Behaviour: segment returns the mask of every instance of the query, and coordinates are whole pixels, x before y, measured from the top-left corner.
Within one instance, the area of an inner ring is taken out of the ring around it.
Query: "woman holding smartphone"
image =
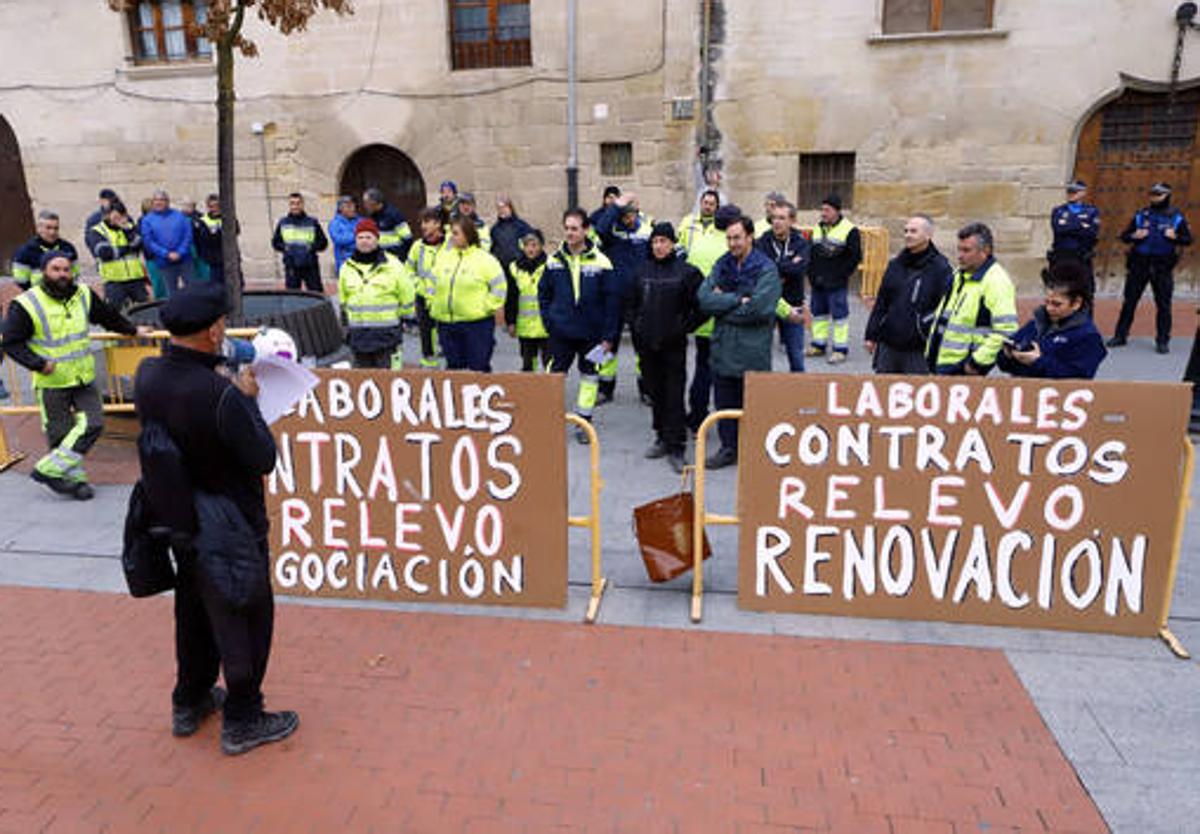
[[[1006,341],[998,362],[1000,369],[1017,377],[1092,379],[1107,353],[1102,338],[1092,319],[1089,275],[1083,265],[1073,260],[1062,260],[1042,273],[1045,292],[1044,304],[1034,311],[1033,318]]]

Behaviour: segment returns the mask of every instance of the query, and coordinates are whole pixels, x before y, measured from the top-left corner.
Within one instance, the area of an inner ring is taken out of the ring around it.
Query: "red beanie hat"
[[[356,224],[355,231],[355,235],[365,232],[369,232],[378,237],[380,236],[380,231],[376,222],[369,218],[363,218]]]

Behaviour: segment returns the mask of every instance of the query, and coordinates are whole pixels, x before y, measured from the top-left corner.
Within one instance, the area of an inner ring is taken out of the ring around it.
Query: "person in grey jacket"
[[[781,283],[776,266],[768,257],[754,247],[754,221],[743,215],[726,229],[728,252],[718,260],[698,291],[698,302],[701,312],[714,318],[710,360],[713,377],[715,406],[718,410],[742,408],[744,396],[744,374],[748,371],[770,371],[773,333],[777,305],[781,297]],[[723,420],[718,424],[721,448],[706,460],[706,466],[712,470],[737,463],[738,428],[735,420]]]

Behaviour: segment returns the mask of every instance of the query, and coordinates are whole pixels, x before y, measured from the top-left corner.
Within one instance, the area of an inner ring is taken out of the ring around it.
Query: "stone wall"
[[[299,191],[309,197],[309,211],[326,220],[333,211],[342,167],[354,150],[371,143],[393,144],[416,162],[433,200],[443,178],[475,192],[484,215],[493,215],[496,193],[511,192],[522,214],[555,236],[566,200],[566,5],[548,0],[533,0],[533,67],[450,72],[445,1],[398,2],[359,0],[353,17],[317,16],[309,31],[286,39],[255,20],[247,33],[259,44],[260,57],[237,61],[237,142],[238,204],[249,278],[274,281],[266,192],[269,181],[272,217],[285,211],[287,192]],[[12,83],[0,84],[0,112],[11,122],[22,148],[34,209],[52,207],[61,214],[69,237],[78,242],[99,186],[112,186],[132,205],[159,187],[198,199],[216,189],[215,76],[212,66],[134,67],[128,60],[129,38],[122,19],[102,6],[62,0],[19,0],[0,6],[0,43],[5,53],[28,55]],[[599,142],[632,141],[636,168],[632,176],[613,181],[638,191],[650,212],[675,216],[690,208],[692,123],[669,120],[669,97],[690,94],[695,74],[695,4],[689,0],[652,0],[619,6],[580,2],[578,68],[580,194],[585,206],[594,206],[607,179],[600,177]],[[54,31],[64,62],[36,61],[48,44],[18,42],[20,31]],[[250,132],[254,121],[267,126],[261,139]]]
[[[995,31],[984,36],[879,37],[881,0],[812,4],[783,0],[715,0],[724,14],[714,113],[730,196],[757,215],[763,192],[776,188],[797,195],[799,153],[853,150],[857,155],[854,219],[899,230],[910,211],[928,211],[939,223],[939,244],[948,247],[958,224],[978,218],[995,226],[1000,255],[1027,289],[1035,286],[1039,261],[1049,242],[1048,213],[1072,172],[1075,133],[1095,104],[1119,88],[1120,73],[1165,81],[1174,39],[1173,4],[1133,4],[1121,0],[997,1]],[[238,202],[250,277],[273,280],[266,186],[276,218],[284,209],[284,194],[298,189],[322,219],[332,214],[341,167],[353,151],[374,141],[393,145],[412,157],[431,192],[446,177],[475,192],[488,216],[497,192],[510,191],[522,213],[555,236],[566,190],[565,3],[532,0],[533,67],[450,72],[445,0],[359,0],[352,18],[318,15],[308,32],[286,39],[255,21],[249,29],[262,55],[238,61]],[[214,80],[212,66],[133,67],[125,22],[97,0],[13,0],[0,4],[0,50],[8,59],[0,106],[20,141],[35,207],[55,207],[75,239],[101,185],[114,187],[132,204],[159,186],[198,198],[216,188]],[[604,182],[599,170],[599,142],[628,141],[634,144],[635,174],[617,183],[638,190],[651,214],[675,219],[691,208],[696,121],[672,122],[669,102],[677,97],[698,99],[700,0],[580,1],[579,182],[585,206],[595,206]],[[1193,46],[1182,68],[1185,79],[1197,72]],[[262,141],[249,131],[252,121],[268,125]]]
[[[723,154],[733,197],[758,210],[763,193],[776,185],[789,195],[797,195],[800,153],[856,151],[855,220],[888,226],[896,249],[906,215],[922,210],[938,220],[938,245],[951,248],[954,230],[969,220],[984,220],[996,231],[997,252],[1026,291],[1035,290],[1050,236],[1048,211],[1063,200],[1063,184],[1072,176],[1076,133],[1097,102],[1120,87],[1120,73],[1166,82],[1175,40],[1174,4],[1084,0],[1045,3],[996,1],[994,31],[981,36],[880,37],[882,0],[856,0],[812,5],[776,0],[750,4],[726,1],[727,31],[715,117],[724,138]],[[1181,71],[1185,79],[1199,71],[1193,43]]]

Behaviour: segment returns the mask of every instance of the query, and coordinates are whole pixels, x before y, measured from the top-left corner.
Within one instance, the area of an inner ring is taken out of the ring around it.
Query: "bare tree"
[[[222,255],[226,284],[233,310],[240,315],[242,307],[242,280],[240,251],[236,231],[238,225],[235,196],[234,107],[236,99],[234,75],[236,50],[246,57],[255,57],[258,53],[256,44],[242,34],[247,13],[253,8],[261,19],[286,36],[306,29],[311,18],[322,8],[344,15],[353,14],[352,0],[209,0],[206,23],[192,25],[192,34],[209,40],[215,46],[217,67],[218,155],[219,192],[223,218]],[[138,0],[107,0],[113,11],[127,13],[136,8]]]

